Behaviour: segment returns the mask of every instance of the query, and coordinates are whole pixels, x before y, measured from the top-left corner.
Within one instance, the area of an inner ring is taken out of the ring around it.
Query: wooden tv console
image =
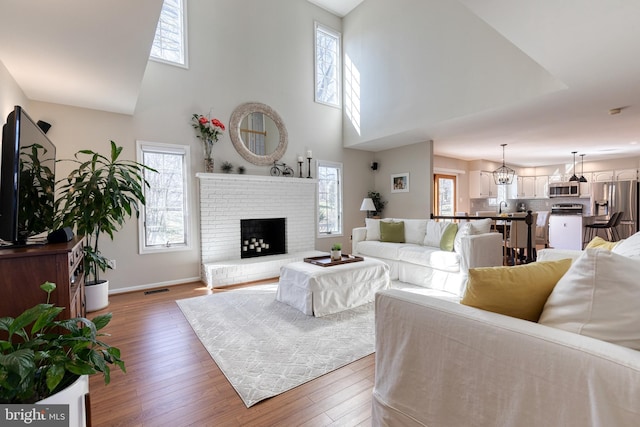
[[[26,309],[40,303],[46,302],[47,293],[40,289],[40,285],[46,281],[54,282],[58,288],[51,294],[50,304],[66,308],[61,314],[62,319],[85,316],[85,298],[84,291],[85,279],[83,263],[83,254],[84,238],[75,236],[70,242],[17,248],[0,249],[0,317],[16,317]]]

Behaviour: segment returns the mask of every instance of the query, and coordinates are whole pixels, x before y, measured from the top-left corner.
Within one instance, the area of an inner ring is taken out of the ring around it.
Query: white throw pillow
[[[488,233],[491,231],[491,225],[493,220],[489,218],[478,220],[472,220],[468,222],[459,224],[458,231],[454,240],[454,251],[460,254],[461,242],[462,238],[466,236],[473,235]]]
[[[367,218],[365,219],[366,229],[366,241],[380,241],[380,227],[379,225],[380,219],[375,219]]]
[[[424,245],[439,248],[442,235],[450,222],[440,222],[433,220],[429,220],[426,224],[426,234],[424,238]]]
[[[627,257],[637,258],[640,257],[640,232],[639,232],[622,241],[612,249],[613,252]]]
[[[637,306],[640,301],[640,262],[605,249],[597,248],[585,249],[583,255],[573,262],[572,266],[558,282],[547,300],[540,318],[539,323],[631,348],[640,351],[640,311]]]
[[[426,232],[427,220],[425,219],[403,219],[404,224],[405,242],[410,243],[422,245],[424,241]]]
[[[466,236],[470,235],[474,232],[471,227],[471,222],[467,222],[460,224],[454,240],[454,251],[460,254],[461,242],[462,238]]]

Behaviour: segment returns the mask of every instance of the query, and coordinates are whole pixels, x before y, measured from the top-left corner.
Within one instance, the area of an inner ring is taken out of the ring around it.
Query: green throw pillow
[[[380,221],[380,241],[384,242],[405,243],[404,232],[404,221],[394,222]]]
[[[446,228],[441,237],[440,244],[440,249],[444,251],[454,251],[454,242],[458,229],[457,223],[450,223]]]

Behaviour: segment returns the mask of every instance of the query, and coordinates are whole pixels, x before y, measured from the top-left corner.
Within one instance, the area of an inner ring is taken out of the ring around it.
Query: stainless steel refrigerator
[[[620,238],[625,238],[639,231],[638,213],[639,211],[639,182],[636,180],[632,181],[593,182],[591,191],[592,209],[592,215],[596,216],[598,220],[602,219],[606,219],[612,214],[616,212],[624,212],[620,224],[617,228]]]

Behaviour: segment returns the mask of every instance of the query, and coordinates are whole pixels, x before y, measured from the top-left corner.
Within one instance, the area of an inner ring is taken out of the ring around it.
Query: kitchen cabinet
[[[518,198],[536,198],[536,176],[518,176],[518,189],[517,194]]]
[[[479,198],[498,197],[498,187],[495,183],[492,173],[487,171],[469,171],[469,192],[470,198]]]
[[[588,177],[586,177],[588,181],[587,183],[581,182],[580,185],[579,193],[580,197],[589,197],[591,194],[591,182]]]
[[[518,178],[517,198],[527,199],[540,198],[548,198],[548,192],[549,180],[548,176],[523,176]]]
[[[582,242],[583,228],[583,217],[580,215],[550,215],[549,220],[549,243],[551,248],[558,249],[582,250],[583,240]]]
[[[535,176],[535,198],[549,198],[549,181],[548,176]]]
[[[592,175],[592,181],[595,182],[604,182],[613,181],[614,173],[613,171],[599,171],[597,172],[593,172]]]
[[[627,170],[619,170],[615,171],[615,180],[620,181],[629,181],[638,179],[638,173],[637,169],[629,169]]]

